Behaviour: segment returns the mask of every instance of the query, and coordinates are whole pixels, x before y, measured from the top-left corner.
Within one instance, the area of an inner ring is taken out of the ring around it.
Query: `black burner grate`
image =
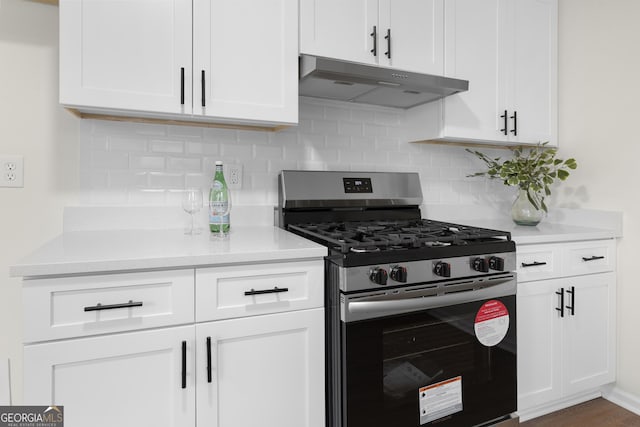
[[[509,232],[455,224],[431,220],[422,220],[339,222],[289,225],[289,229],[303,236],[330,247],[338,249],[343,253],[354,252],[365,252],[385,250],[398,250],[428,246],[470,245],[496,239],[511,240],[511,236]]]

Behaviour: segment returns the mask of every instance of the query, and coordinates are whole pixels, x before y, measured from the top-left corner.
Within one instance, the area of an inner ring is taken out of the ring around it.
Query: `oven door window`
[[[480,301],[400,315],[342,324],[343,359],[343,424],[349,427],[411,427],[436,425],[440,427],[455,426],[473,426],[516,412],[516,322],[515,295],[488,301]],[[496,315],[488,308],[494,304],[499,307]]]

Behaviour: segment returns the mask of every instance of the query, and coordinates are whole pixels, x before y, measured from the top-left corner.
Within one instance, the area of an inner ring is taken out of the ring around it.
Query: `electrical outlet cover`
[[[242,165],[238,164],[225,164],[225,177],[227,184],[230,189],[240,189],[242,186]]]
[[[23,156],[15,155],[0,155],[0,187],[24,187],[24,161]]]

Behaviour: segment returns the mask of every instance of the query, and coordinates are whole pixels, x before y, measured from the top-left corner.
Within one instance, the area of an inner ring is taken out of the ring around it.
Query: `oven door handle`
[[[516,285],[515,278],[511,277],[487,287],[466,292],[458,292],[442,295],[414,295],[407,298],[381,299],[377,297],[352,299],[343,304],[342,311],[342,320],[346,322],[369,319],[427,309],[436,308],[511,295],[515,295]]]

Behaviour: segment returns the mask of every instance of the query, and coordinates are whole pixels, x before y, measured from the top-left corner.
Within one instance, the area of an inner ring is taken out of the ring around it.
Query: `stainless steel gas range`
[[[327,405],[327,425],[331,427],[417,427],[421,426],[464,427],[516,423],[516,304],[515,245],[508,232],[422,219],[420,209],[422,198],[419,176],[415,173],[282,171],[279,177],[279,221],[283,228],[327,246],[328,252],[325,262]]]

